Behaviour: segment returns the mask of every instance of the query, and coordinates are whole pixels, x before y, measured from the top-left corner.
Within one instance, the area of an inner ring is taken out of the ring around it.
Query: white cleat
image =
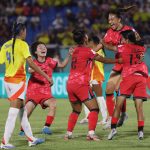
[[[95,134],[88,134],[86,138],[87,140],[92,141],[100,141],[100,138]]]
[[[116,129],[112,129],[109,135],[108,136],[108,140],[112,140],[115,135],[117,134],[117,130]]]
[[[83,119],[78,123],[83,124],[89,123],[88,122],[88,120],[89,119],[85,118]]]
[[[103,126],[103,130],[110,129],[111,127],[111,116],[107,121],[105,125]]]
[[[31,147],[36,145],[41,144],[45,142],[45,140],[41,138],[36,138],[35,140],[31,142],[30,140],[28,143],[28,145]]]
[[[139,140],[143,140],[144,136],[144,135],[143,131],[139,131],[138,134],[138,136]]]
[[[3,149],[14,149],[16,147],[11,144],[4,144],[2,142],[0,148]]]
[[[97,122],[97,125],[106,125],[107,123],[108,122],[101,120],[103,121]]]
[[[72,133],[69,133],[67,132],[64,137],[64,140],[68,140],[73,139]]]

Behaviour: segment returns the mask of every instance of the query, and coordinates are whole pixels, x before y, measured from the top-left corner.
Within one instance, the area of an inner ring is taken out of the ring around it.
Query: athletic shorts
[[[120,72],[121,74],[123,67],[123,65],[121,64],[116,63],[113,67],[112,70],[116,72]]]
[[[6,90],[7,96],[8,94],[8,99],[11,101],[18,99],[20,99],[24,100],[25,98],[25,93],[26,85],[24,81],[23,81],[19,83],[12,83],[4,81],[4,85]]]
[[[128,98],[133,94],[133,99],[138,99],[147,100],[146,85],[146,81],[147,79],[141,75],[137,75],[133,74],[135,75],[131,75],[123,78],[122,82],[120,84],[120,95],[125,96]]]
[[[71,102],[75,102],[79,101],[82,102],[84,101],[93,99],[95,97],[93,92],[90,86],[88,85],[82,85],[75,83],[76,84],[67,83],[67,90],[69,99]]]
[[[27,89],[26,100],[26,104],[28,101],[32,101],[30,102],[34,103],[35,106],[39,104],[41,105],[42,109],[44,109],[48,107],[44,105],[44,102],[48,100],[49,99],[53,98],[51,91],[51,89],[49,88],[42,88],[44,89],[33,90]],[[44,92],[41,91],[44,90]]]

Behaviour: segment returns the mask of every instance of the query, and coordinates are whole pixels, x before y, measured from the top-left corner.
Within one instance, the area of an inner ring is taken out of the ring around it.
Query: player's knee
[[[57,105],[57,104],[56,100],[52,100],[54,101],[51,101],[49,108],[50,106],[50,109],[56,109]]]
[[[75,110],[73,110],[72,112],[77,114],[80,115],[81,111],[77,110],[79,111]]]
[[[114,92],[115,88],[114,84],[112,83],[113,84],[108,83],[106,89],[106,94],[112,94]]]

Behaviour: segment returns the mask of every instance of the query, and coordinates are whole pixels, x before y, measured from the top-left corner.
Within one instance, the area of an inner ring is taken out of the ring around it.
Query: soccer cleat
[[[67,132],[64,137],[64,140],[69,140],[73,138],[71,133],[70,136]]]
[[[19,136],[25,136],[25,132],[24,131],[20,131],[19,134]]]
[[[45,142],[45,140],[41,138],[36,138],[35,140],[31,142],[30,140],[28,143],[28,145],[31,147],[36,145],[41,144]]]
[[[97,125],[106,125],[107,122],[102,120],[103,121],[97,122]]]
[[[110,129],[111,127],[111,117],[109,117],[106,123],[103,127],[103,130]]]
[[[42,133],[45,134],[51,135],[52,134],[52,130],[48,127],[46,126],[42,129]]]
[[[121,127],[126,120],[128,119],[128,115],[126,113],[122,113],[119,120],[117,124],[117,127]]]
[[[100,139],[97,135],[93,134],[88,134],[86,138],[87,140],[100,141]]]
[[[144,135],[143,131],[139,131],[138,134],[138,136],[139,140],[143,140],[144,136]]]
[[[83,124],[89,123],[88,122],[88,120],[89,119],[85,118],[83,119],[78,123]]]
[[[3,149],[14,149],[16,147],[11,144],[4,144],[2,142],[0,148]]]
[[[109,135],[108,136],[108,140],[112,140],[115,135],[117,134],[117,130],[116,129],[112,129]]]

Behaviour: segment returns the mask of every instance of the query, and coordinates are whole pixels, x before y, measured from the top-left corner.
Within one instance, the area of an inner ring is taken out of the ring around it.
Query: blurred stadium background
[[[64,59],[68,51],[68,48],[74,44],[72,38],[71,32],[76,25],[83,27],[91,34],[97,34],[101,38],[103,37],[108,27],[107,16],[109,9],[115,9],[119,7],[123,7],[135,4],[134,5],[138,6],[136,8],[123,15],[123,21],[127,24],[133,26],[140,34],[144,40],[147,47],[148,48],[150,44],[150,0],[0,0],[0,46],[6,41],[11,38],[11,28],[14,21],[22,22],[26,23],[27,27],[27,36],[26,41],[30,44],[37,40],[41,41],[47,44],[48,50],[48,55],[60,59]],[[70,65],[69,65],[64,69],[55,69],[54,80],[53,93],[55,97],[59,98],[63,98],[67,97],[65,87]],[[1,74],[0,81],[0,97],[5,97],[5,91],[3,87],[3,81],[2,74],[4,71],[4,66],[0,66],[0,73]],[[150,69],[150,61],[149,63],[150,55],[150,49],[147,49],[147,53],[145,57],[145,60]],[[106,80],[111,69],[112,65],[105,65],[106,76]],[[106,50],[106,56],[113,57],[113,53]],[[105,82],[104,87],[105,89]]]

